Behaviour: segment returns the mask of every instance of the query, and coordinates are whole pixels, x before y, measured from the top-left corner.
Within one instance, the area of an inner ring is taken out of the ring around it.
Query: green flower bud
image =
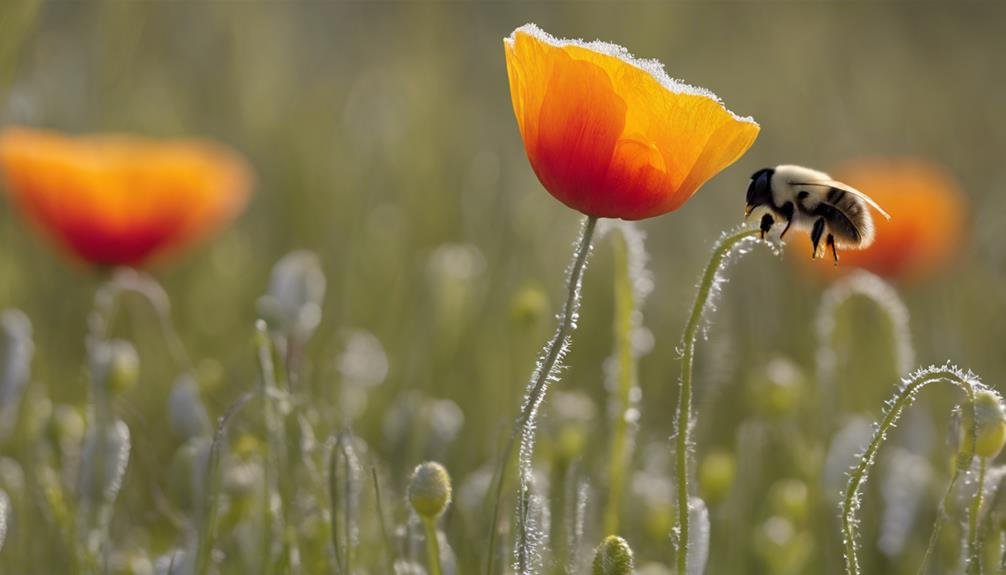
[[[1002,398],[993,390],[982,390],[975,394],[973,411],[966,406],[962,409],[961,426],[961,435],[963,439],[960,446],[960,451],[965,452],[970,451],[973,441],[975,455],[985,458],[993,458],[998,455],[1006,442],[1006,414],[1003,409]]]
[[[592,571],[593,575],[631,575],[633,571],[633,553],[627,542],[623,538],[613,535],[608,535],[596,549]]]
[[[712,505],[724,499],[732,486],[736,475],[736,461],[732,453],[724,450],[716,450],[707,455],[702,461],[699,470],[699,486],[702,494],[702,498]]]
[[[450,477],[447,471],[441,464],[434,462],[425,462],[416,467],[411,477],[408,488],[409,500],[416,513],[425,519],[434,519],[438,517],[445,511],[451,500],[452,491]]]
[[[108,344],[107,388],[112,395],[122,395],[133,389],[137,384],[139,377],[139,357],[133,345],[124,340],[112,340]]]

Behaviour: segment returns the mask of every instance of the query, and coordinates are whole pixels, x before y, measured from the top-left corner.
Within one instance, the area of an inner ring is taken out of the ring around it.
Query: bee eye
[[[801,191],[797,194],[797,198],[801,200],[805,199],[809,196],[809,192],[805,191]]]

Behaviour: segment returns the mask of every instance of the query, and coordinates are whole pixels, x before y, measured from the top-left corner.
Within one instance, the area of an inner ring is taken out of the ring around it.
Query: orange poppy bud
[[[251,179],[248,167],[237,154],[219,145],[199,140],[158,141],[123,135],[93,135],[77,137],[26,128],[9,128],[0,133],[0,161],[8,191],[17,206],[48,236],[82,260],[98,265],[140,265],[155,257],[192,244],[231,220],[245,205]]]
[[[918,280],[930,275],[949,263],[960,246],[966,211],[964,198],[953,176],[943,167],[920,159],[906,158],[864,158],[848,162],[831,172],[833,177],[858,189],[872,198],[892,216],[890,220],[874,216],[875,241],[864,250],[846,250],[841,252],[838,267],[824,262],[810,262],[810,241],[792,240],[788,251],[811,264],[814,270],[829,277],[861,268],[887,278],[899,280]]]
[[[635,59],[624,48],[606,43],[556,39],[530,23],[516,30],[504,42],[511,96],[518,126],[532,167],[544,187],[562,203],[587,215],[637,220],[672,212],[686,202],[704,182],[739,158],[754,141],[760,128],[752,119],[735,116],[711,92],[672,80],[657,61]]]

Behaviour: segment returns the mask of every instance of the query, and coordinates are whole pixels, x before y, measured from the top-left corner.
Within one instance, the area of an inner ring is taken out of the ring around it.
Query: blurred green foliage
[[[721,230],[738,222],[748,174],[763,166],[793,162],[825,168],[860,155],[919,155],[947,165],[964,186],[972,214],[965,248],[951,269],[927,283],[898,286],[912,315],[912,334],[920,363],[953,361],[981,373],[994,386],[1006,370],[1006,248],[997,219],[1006,212],[1005,122],[1000,121],[1006,78],[997,69],[1006,50],[1006,6],[997,3],[663,2],[594,3],[114,2],[43,2],[32,22],[30,1],[0,12],[0,121],[72,131],[125,131],[157,136],[206,135],[245,152],[257,171],[257,193],[237,225],[180,260],[152,270],[171,297],[173,322],[197,368],[201,393],[214,417],[258,382],[251,327],[273,263],[294,248],[317,252],[328,284],[319,327],[307,346],[304,385],[332,433],[349,424],[381,462],[391,514],[402,520],[408,470],[429,457],[443,462],[459,488],[458,505],[441,521],[462,573],[479,573],[487,527],[476,509],[462,509],[463,485],[491,467],[562,294],[563,268],[580,219],[542,190],[527,163],[511,111],[501,41],[512,29],[530,20],[557,36],[606,39],[663,62],[671,75],[716,91],[734,111],[755,116],[763,130],[752,150],[675,213],[643,223],[656,287],[642,311],[656,351],[640,359],[640,428],[622,526],[640,564],[669,561],[670,492],[662,499],[661,482],[671,478],[669,434],[678,366],[674,351],[706,252]],[[829,425],[819,425],[814,377],[814,315],[823,287],[782,259],[757,251],[736,265],[697,359],[697,460],[714,455],[708,474],[736,476],[713,487],[711,573],[840,573],[837,485],[827,478],[829,445],[856,418],[875,419],[897,381],[889,325],[870,303],[856,300],[843,307],[837,332],[838,388]],[[114,518],[111,537],[125,553],[163,554],[185,537],[170,511],[176,480],[193,455],[169,429],[168,399],[180,369],[166,349],[155,315],[140,298],[128,297],[112,332],[133,342],[140,358],[139,382],[120,400],[119,413],[132,430],[133,456]],[[0,307],[20,307],[32,321],[36,356],[27,400],[83,406],[87,395],[84,336],[94,292],[105,277],[55,254],[3,201],[0,211]],[[864,566],[867,573],[914,573],[954,450],[944,443],[954,396],[936,391],[909,414],[911,434],[893,440],[930,461],[933,476],[903,552],[889,558],[877,548],[883,516],[884,461],[863,502]],[[606,405],[603,364],[612,351],[612,249],[602,241],[585,279],[584,310],[561,388],[582,392],[598,406]],[[345,371],[338,363],[350,340],[371,333],[387,356],[387,381],[367,389],[365,403],[351,419],[343,409]],[[18,512],[33,512],[31,469],[1,562],[50,572],[62,565],[41,522],[19,533]],[[577,464],[600,494],[610,421],[598,408]],[[463,431],[445,446],[432,439],[444,415],[423,398],[451,399],[463,415]],[[765,378],[766,366],[783,357],[800,376],[783,385]],[[599,504],[588,507],[585,553],[601,540]],[[237,417],[234,438],[260,432],[253,405]],[[8,441],[3,454],[24,460],[30,446]],[[947,529],[945,547],[953,558],[955,530]],[[252,460],[260,445],[238,455]]]

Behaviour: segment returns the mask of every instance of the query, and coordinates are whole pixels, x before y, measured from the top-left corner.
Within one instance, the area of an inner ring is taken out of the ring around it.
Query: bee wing
[[[831,187],[843,190],[859,197],[872,207],[886,219],[890,221],[891,217],[874,199],[862,192],[848,185],[834,180],[817,180],[819,181],[797,182],[793,182],[793,185],[818,186]]]

